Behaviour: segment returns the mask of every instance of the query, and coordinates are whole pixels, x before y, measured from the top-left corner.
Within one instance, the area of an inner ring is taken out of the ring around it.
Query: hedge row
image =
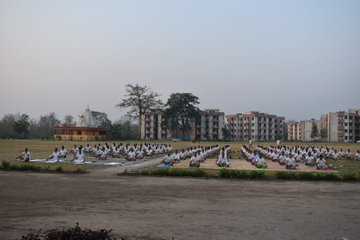
[[[2,161],[1,165],[0,166],[0,170],[4,170],[6,171],[10,170],[21,171],[26,171],[45,172],[54,172],[61,173],[65,172],[61,166],[56,167],[55,169],[51,169],[50,166],[43,167],[38,165],[29,163],[13,164],[7,161]],[[78,168],[73,171],[70,172],[77,173],[85,173],[85,171],[79,168]]]
[[[360,174],[350,173],[341,174],[329,173],[302,172],[296,172],[284,171],[274,172],[258,170],[251,171],[241,170],[225,169],[227,168],[220,169],[217,174],[209,174],[206,170],[200,169],[174,169],[170,168],[166,169],[159,168],[153,169],[143,170],[139,172],[141,175],[164,176],[175,176],[198,177],[216,177],[225,178],[248,179],[262,179],[266,180],[273,179],[298,180],[320,180],[343,181],[360,181]]]

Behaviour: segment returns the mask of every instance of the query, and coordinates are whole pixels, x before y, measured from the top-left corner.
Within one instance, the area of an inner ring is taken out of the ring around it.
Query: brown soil
[[[360,239],[360,185],[356,183],[279,181],[256,181],[180,178],[117,176],[113,174],[53,174],[6,172],[0,172],[0,239],[18,239],[30,229],[48,229],[58,227],[73,226],[78,222],[81,227],[96,229],[106,228],[112,229],[115,236],[130,239],[271,239]]]

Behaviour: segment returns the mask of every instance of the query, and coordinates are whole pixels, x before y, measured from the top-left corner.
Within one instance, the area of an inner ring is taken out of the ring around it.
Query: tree
[[[161,109],[163,105],[159,97],[160,96],[158,93],[151,91],[150,87],[144,86],[128,84],[127,83],[126,88],[127,93],[124,98],[119,104],[115,105],[120,108],[130,108],[127,114],[132,118],[138,120],[140,127],[141,123],[141,117],[144,113],[152,111],[152,110]],[[138,137],[140,138],[140,129],[139,127]]]
[[[322,128],[320,131],[320,136],[323,140],[327,138],[327,133],[328,135],[327,130],[326,128]]]
[[[46,115],[44,115],[40,116],[40,119],[38,123],[39,133],[39,137],[49,139],[53,137],[53,127],[60,124],[60,120],[58,119],[57,118],[55,113],[53,112]]]
[[[16,134],[14,129],[14,125],[17,117],[13,114],[6,114],[2,119],[0,122],[0,137],[3,138],[14,138],[17,136],[15,136]]]
[[[230,140],[231,136],[231,134],[230,130],[225,127],[223,129],[222,127],[223,139],[227,141]]]
[[[200,117],[200,109],[195,105],[199,105],[199,98],[190,93],[174,93],[170,95],[170,96],[165,106],[166,107],[164,113],[165,119],[168,126],[171,130],[172,134],[177,135],[177,130],[182,130],[182,137],[184,138],[186,131],[191,130],[191,121],[197,121]]]
[[[26,138],[28,137],[30,121],[29,123],[29,116],[27,114],[23,114],[15,121],[13,126],[16,133],[18,133],[21,137],[22,138]]]
[[[110,130],[112,124],[108,117],[106,113],[102,112],[95,112],[93,111],[92,113],[97,125],[102,128],[106,129],[107,131]]]
[[[63,125],[66,126],[70,126],[74,125],[74,117],[71,115],[65,115],[63,122]]]
[[[312,128],[311,135],[310,134],[311,139],[313,139],[317,138],[319,134],[317,125],[314,121],[312,124]]]

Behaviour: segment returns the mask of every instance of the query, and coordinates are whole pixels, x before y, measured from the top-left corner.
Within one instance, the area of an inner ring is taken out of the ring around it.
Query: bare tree
[[[134,85],[130,84],[126,84],[126,90],[127,94],[125,95],[123,100],[119,104],[115,105],[120,108],[127,108],[131,109],[127,113],[132,119],[137,119],[140,127],[141,123],[141,115],[147,112],[158,109],[162,108],[163,104],[159,97],[160,95],[157,93],[152,91],[149,87],[145,86],[141,86],[137,84]],[[138,137],[140,138],[140,128],[139,126]]]

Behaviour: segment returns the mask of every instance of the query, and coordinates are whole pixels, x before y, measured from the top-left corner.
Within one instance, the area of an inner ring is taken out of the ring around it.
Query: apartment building
[[[141,117],[141,127],[140,125],[141,131],[141,139],[152,140],[163,140],[170,139],[171,137],[171,133],[167,128],[165,124],[165,120],[162,113],[160,112],[147,112],[149,113],[144,113]]]
[[[225,126],[225,114],[218,109],[206,109],[200,112],[200,118],[197,122],[194,118],[191,122],[191,130],[185,133],[183,137],[181,131],[174,133],[174,137],[178,137],[182,139],[191,140],[223,140],[223,129]],[[151,112],[141,115],[141,139],[151,139],[162,140],[171,139],[172,137],[171,131],[166,127],[165,122],[164,115],[160,112]]]
[[[300,141],[301,139],[301,126],[300,122],[294,121],[292,120],[287,122],[288,138],[289,141]]]
[[[342,111],[326,113],[321,115],[320,123],[321,127],[327,129],[327,141],[332,142],[356,142],[360,140],[360,109],[350,109],[347,111]]]
[[[317,128],[319,132],[321,128],[319,120],[312,119],[310,120],[303,120],[299,122],[295,121],[289,121],[287,124],[288,136],[288,140],[291,141],[312,141],[311,135],[314,123],[317,127]]]
[[[226,115],[228,130],[230,131],[231,139],[237,141],[245,141],[252,140],[265,141],[269,141],[278,140],[283,138],[283,130],[285,118],[271,114],[258,112],[254,111],[250,111],[242,114],[241,113],[234,115]]]

